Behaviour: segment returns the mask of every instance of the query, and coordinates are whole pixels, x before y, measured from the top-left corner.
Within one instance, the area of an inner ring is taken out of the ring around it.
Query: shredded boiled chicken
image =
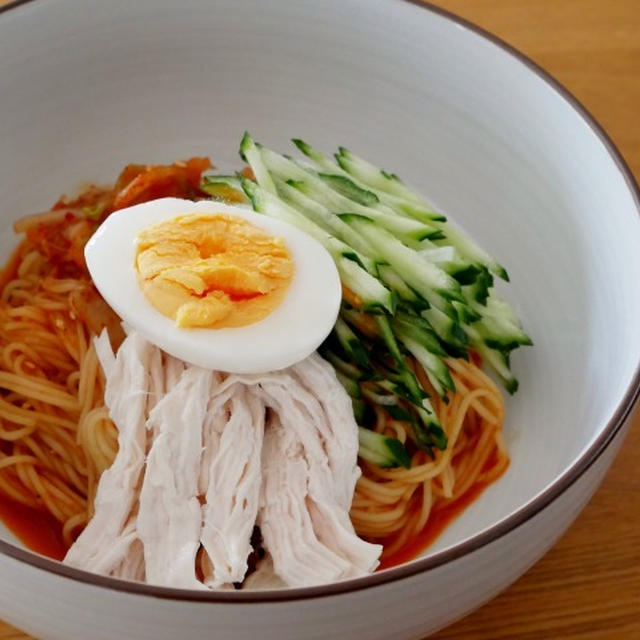
[[[211,372],[197,367],[190,367],[185,370],[177,384],[159,400],[149,415],[147,425],[156,435],[147,457],[144,479],[140,493],[137,530],[144,549],[146,578],[149,583],[173,585],[184,588],[196,588],[204,586],[197,580],[195,559],[199,546],[202,515],[198,494],[198,478],[202,453],[202,426],[206,413],[212,378]]]
[[[149,383],[149,366],[156,348],[136,333],[131,334],[118,352],[117,357],[112,353],[106,329],[95,342],[96,350],[106,377],[105,402],[109,408],[111,418],[117,426],[119,450],[114,463],[102,474],[97,491],[94,506],[94,516],[69,550],[65,558],[67,564],[93,572],[114,575],[129,574],[122,566],[123,560],[130,555],[130,547],[136,539],[135,511],[145,466],[147,403]]]
[[[213,397],[209,416],[214,416],[212,427],[216,434],[211,437],[216,441],[215,452],[207,467],[208,476],[203,511],[203,521],[201,540],[209,562],[205,576],[205,583],[211,587],[219,587],[225,584],[242,582],[248,568],[247,559],[252,550],[250,540],[258,513],[261,481],[261,453],[265,423],[264,406],[253,389],[240,383],[235,383]]]
[[[65,562],[78,568],[132,580],[179,588],[256,589],[310,586],[366,575],[376,568],[382,548],[358,539],[348,515],[359,471],[357,464],[357,428],[349,399],[330,365],[315,354],[283,371],[260,375],[236,375],[209,371],[186,364],[161,352],[135,332],[130,332],[114,357],[105,331],[96,341],[96,349],[106,377],[105,401],[119,432],[119,450],[112,467],[103,473],[97,491],[94,516],[67,554]],[[262,537],[262,555],[255,567],[252,535],[257,525]]]

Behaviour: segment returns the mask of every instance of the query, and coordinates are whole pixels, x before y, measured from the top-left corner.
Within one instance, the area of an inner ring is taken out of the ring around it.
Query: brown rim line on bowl
[[[610,417],[604,430],[578,460],[538,496],[509,516],[482,532],[457,545],[426,558],[419,558],[405,565],[388,569],[365,577],[322,586],[274,591],[245,592],[241,591],[226,592],[182,590],[135,583],[93,574],[71,568],[0,540],[0,552],[30,565],[67,578],[105,588],[168,599],[233,603],[258,603],[302,600],[351,592],[389,583],[434,569],[473,552],[523,525],[562,495],[598,460],[618,434],[631,413],[640,393],[640,362],[622,401]],[[606,149],[633,196],[636,207],[640,214],[640,192],[628,166],[610,138],[579,101],[561,84],[530,59],[500,39],[468,21],[438,7],[416,0],[389,0],[389,2],[408,2],[445,18],[491,42],[532,71],[558,94],[577,112]],[[33,3],[37,0],[18,0],[0,8],[0,13],[6,13],[22,5]]]

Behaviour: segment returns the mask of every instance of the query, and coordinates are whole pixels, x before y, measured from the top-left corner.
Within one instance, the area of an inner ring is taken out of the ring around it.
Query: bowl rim
[[[430,571],[468,555],[512,532],[533,518],[560,497],[592,467],[620,433],[640,395],[640,360],[623,398],[599,435],[587,450],[547,488],[523,506],[488,528],[462,542],[426,558],[419,558],[404,564],[362,577],[324,585],[280,590],[250,591],[200,591],[150,585],[99,575],[71,567],[0,539],[0,553],[34,567],[77,582],[121,592],[169,600],[233,604],[286,602],[332,596],[385,585]],[[584,105],[561,83],[530,58],[497,36],[472,22],[425,0],[388,0],[415,5],[469,31],[499,48],[541,79],[566,101],[599,139],[623,178],[640,215],[640,189],[627,163],[613,141]],[[11,10],[36,0],[14,0],[0,8],[0,18]]]

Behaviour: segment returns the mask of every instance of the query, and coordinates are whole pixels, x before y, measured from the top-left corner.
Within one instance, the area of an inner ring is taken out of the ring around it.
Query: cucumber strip
[[[402,198],[384,191],[377,190],[374,186],[365,184],[338,164],[314,149],[305,142],[299,139],[292,139],[294,143],[302,153],[312,160],[324,171],[348,178],[359,188],[375,195],[379,202],[401,214],[425,223],[429,223],[433,221],[446,221],[445,217],[424,204]]]
[[[397,405],[399,398],[395,393],[379,393],[368,387],[363,387],[362,392],[363,396],[378,405],[383,406],[386,408]]]
[[[469,337],[457,320],[452,319],[438,309],[432,307],[421,311],[420,314],[431,326],[438,337],[447,348],[451,355],[458,357],[468,358],[467,348],[469,341]]]
[[[437,241],[442,246],[450,245],[455,247],[462,257],[468,258],[470,261],[479,263],[504,280],[508,282],[509,278],[506,269],[501,265],[485,251],[476,244],[459,229],[448,222],[443,223],[433,223],[439,225],[445,235],[444,239]]]
[[[468,258],[472,262],[478,262],[503,279],[508,281],[508,275],[503,266],[477,245],[461,231],[431,209],[417,192],[408,187],[394,174],[388,173],[341,147],[335,158],[344,172],[351,176],[360,188],[372,190],[381,202],[385,202],[379,191],[404,201],[395,203],[395,208],[405,214],[427,223],[435,222],[445,235],[441,242],[445,245],[452,245],[458,249],[462,257]],[[300,150],[326,169],[331,170],[333,165],[320,154],[314,151],[306,143],[296,144]],[[360,210],[352,212],[363,214]],[[432,216],[425,218],[425,213]]]
[[[376,323],[379,329],[382,339],[394,360],[395,360],[401,382],[405,388],[409,399],[416,405],[421,406],[426,396],[426,392],[422,390],[417,379],[413,373],[407,366],[403,355],[400,350],[390,324],[388,318],[384,316],[376,316]]]
[[[502,384],[510,394],[516,393],[519,385],[518,381],[510,369],[508,355],[502,352],[491,348],[486,345],[482,337],[473,326],[464,326],[465,330],[468,334],[470,338],[471,346],[478,351],[483,360],[496,375]]]
[[[207,174],[202,176],[202,182],[209,184],[216,184],[222,182],[236,187],[240,187],[239,177],[235,174]]]
[[[446,222],[446,216],[434,210],[425,203],[419,203],[398,197],[392,194],[380,193],[379,197],[381,201],[400,210],[404,214],[422,222]]]
[[[308,219],[298,211],[284,202],[275,195],[264,189],[254,182],[243,176],[239,176],[240,185],[248,197],[255,211],[291,224],[299,228],[322,244],[331,254],[334,259],[338,256],[343,256],[352,260],[360,261],[360,257],[349,245],[334,237],[318,225]]]
[[[355,380],[360,380],[366,377],[364,373],[355,365],[347,362],[330,349],[322,346],[321,351],[322,357],[329,361],[337,372],[340,371],[343,375]]]
[[[382,468],[397,467],[402,466],[408,469],[411,468],[411,459],[402,443],[398,440],[359,426],[358,432],[359,444],[359,453],[360,457]]]
[[[441,425],[429,400],[424,398],[423,403],[423,407],[416,408],[418,415],[420,418],[420,422],[426,431],[426,433],[414,425],[414,435],[419,446],[424,449],[430,450],[434,446],[440,450],[446,449],[447,443],[447,437]]]
[[[341,148],[336,158],[342,168],[365,184],[372,188],[378,189],[405,199],[417,206],[424,206],[423,198],[416,192],[404,184],[396,175],[385,172],[344,148]],[[462,256],[486,266],[491,271],[508,282],[508,274],[502,266],[458,229],[446,221],[440,221],[439,226],[445,234],[446,238],[441,241],[446,245],[451,244],[459,250]]]
[[[409,397],[405,385],[393,383],[391,379],[385,379],[377,382],[378,386],[393,393],[400,395],[410,402],[419,419],[409,418],[415,441],[419,448],[429,451],[435,446],[442,449],[446,447],[447,438],[428,398],[424,396],[418,405]],[[399,405],[391,405],[383,407],[392,416],[403,408]],[[406,419],[406,413],[402,413],[402,419]],[[391,375],[390,377],[398,378],[400,377]]]
[[[433,387],[440,397],[446,398],[448,391],[455,391],[455,386],[449,370],[441,358],[448,356],[447,355],[427,321],[422,318],[399,312],[392,324],[394,332],[403,345],[418,361],[423,367]]]
[[[514,394],[517,390],[519,385],[518,381],[510,369],[508,355],[487,347],[485,345],[476,347],[484,362],[494,371],[509,394]]]
[[[322,168],[326,170],[332,171],[336,169],[337,165],[324,155],[313,148],[306,142],[299,138],[293,138],[292,141],[295,146],[306,156]]]
[[[452,303],[458,315],[459,320],[464,323],[470,323],[475,322],[481,319],[481,314],[473,309],[472,307],[467,304],[462,304],[457,301],[453,301]]]
[[[454,247],[450,246],[439,246],[433,243],[434,238],[421,242],[417,252],[429,261],[436,264],[447,273],[453,277],[462,285],[469,285],[476,282],[479,276],[485,272],[488,273],[485,267],[477,263],[472,262],[467,259],[462,258]]]
[[[423,346],[405,334],[400,330],[397,334],[405,347],[416,359],[424,369],[427,376],[437,394],[442,398],[446,397],[448,391],[455,392],[456,388],[448,368],[441,358],[435,355]]]
[[[393,212],[382,211],[378,208],[363,205],[342,195],[330,188],[310,174],[303,180],[297,180],[290,184],[314,200],[320,203],[333,213],[347,212],[367,217],[375,221],[382,227],[394,234],[398,234],[411,240],[418,241],[439,236],[441,230],[434,227],[407,217],[397,215]]]
[[[425,227],[422,233],[418,235],[414,233],[407,236],[410,240],[418,241],[424,239],[441,239],[445,237],[444,232],[440,229],[433,227],[430,223],[434,221],[434,216],[429,216],[423,211],[421,216],[415,208],[410,209],[414,215],[406,215],[407,205],[400,203],[389,202],[391,197],[371,191],[357,184],[348,174],[324,173],[315,172],[317,176],[321,178],[326,184],[339,194],[360,205],[377,210],[386,215],[393,215],[398,216],[402,219],[411,220],[412,224],[405,222],[404,226],[412,227],[418,229],[415,222],[419,222]],[[439,216],[435,220],[441,221],[443,217]],[[371,211],[367,215],[371,216]]]
[[[201,184],[200,189],[206,193],[211,199],[225,203],[230,203],[239,205],[248,203],[248,199],[241,189],[230,186],[222,182],[216,182],[218,183]]]
[[[521,331],[514,330],[514,333],[510,335],[501,327],[494,325],[491,320],[484,320],[484,319],[474,324],[474,326],[482,338],[485,344],[490,348],[505,352],[509,352],[523,345],[531,345],[532,343],[528,336]]]
[[[205,185],[214,184],[225,184],[229,186],[237,189],[241,189],[239,178],[235,175],[215,174],[210,174],[202,177],[202,181]]]
[[[264,164],[270,171],[300,190],[312,199],[321,204],[333,213],[348,212],[364,215],[376,220],[380,225],[395,233],[400,233],[416,240],[420,240],[431,236],[440,229],[403,216],[399,216],[390,209],[386,210],[365,206],[342,195],[331,188],[314,172],[301,167],[292,160],[265,148],[260,148],[261,157]]]
[[[276,190],[275,186],[263,161],[260,151],[248,132],[245,132],[240,144],[240,157],[251,166],[257,183],[268,192],[275,194]]]
[[[338,316],[334,329],[335,334],[345,353],[354,361],[359,365],[364,367],[368,367],[369,361],[369,356],[367,350],[360,340],[343,319]]]
[[[440,309],[452,318],[457,319],[458,315],[450,300],[457,300],[464,303],[464,299],[458,282],[436,266],[426,261],[391,235],[387,230],[381,229],[372,219],[352,214],[344,214],[339,216],[366,239],[382,260],[389,263],[396,272],[403,274],[403,279],[418,293],[432,305]]]
[[[522,329],[520,321],[510,304],[503,300],[498,294],[494,288],[490,288],[486,304],[482,312],[484,316],[493,318],[517,328]],[[533,344],[528,342],[524,344]]]
[[[509,304],[500,298],[495,289],[491,287],[489,279],[480,277],[477,282],[470,286],[463,288],[469,298],[471,308],[480,316],[478,321],[474,326],[488,347],[504,351],[509,351],[523,345],[533,345],[531,338],[523,331],[520,321]]]
[[[510,305],[498,297],[494,290],[491,291],[484,306],[476,303],[472,303],[474,309],[481,315],[481,319],[475,324],[475,328],[482,337],[486,345],[491,348],[503,351],[510,351],[522,345],[533,345],[532,340],[523,330]]]
[[[385,407],[385,411],[395,420],[406,422],[413,424],[415,420],[415,418],[410,411],[399,405]]]
[[[375,254],[370,245],[343,221],[323,206],[305,195],[300,191],[281,179],[276,177],[275,181],[279,195],[286,203],[295,208],[303,215],[319,226],[349,245],[360,254],[367,257],[369,261],[364,265],[371,274],[375,275],[376,269],[374,262],[369,259]]]
[[[443,238],[444,234],[438,229],[426,230],[426,228],[423,232],[417,233],[411,232],[407,233],[400,231],[394,231],[390,230],[393,234],[407,246],[417,251],[422,250],[425,242],[435,241]],[[399,216],[398,219],[403,220],[408,220],[408,218],[403,218]],[[385,225],[381,224],[385,229]]]
[[[225,175],[207,175],[202,177],[200,189],[206,193],[212,198],[224,202],[230,202],[243,204],[249,201],[242,189],[239,179],[235,176]]]
[[[403,300],[415,306],[422,308],[428,308],[429,304],[415,292],[389,264],[378,264],[378,274],[382,282],[399,296]]]
[[[396,340],[389,321],[388,317],[378,317],[375,319],[379,334],[396,363],[400,367],[406,366],[404,362],[404,359]],[[422,398],[420,394],[416,394],[418,404]]]
[[[341,195],[348,198],[353,201],[364,206],[374,206],[380,202],[379,198],[374,192],[361,188],[352,180],[348,177],[339,174],[331,173],[317,173],[318,177],[325,182],[328,186]]]
[[[435,211],[425,202],[423,197],[403,183],[396,174],[388,173],[341,147],[336,157],[338,163],[347,173],[356,178],[364,185],[377,190],[378,196],[382,201],[386,200],[380,196],[380,192],[388,194],[388,198],[393,199],[397,208],[402,212],[419,220],[434,222],[440,222],[445,236],[449,228],[446,224],[446,217]],[[506,275],[503,268],[496,264]]]
[[[388,173],[349,151],[349,150],[341,146],[336,156],[337,163],[346,171],[371,187],[404,199],[418,206],[424,206],[425,203],[419,195],[408,187],[400,180],[396,174]]]
[[[428,247],[419,249],[419,254],[425,258],[430,262],[438,264],[453,262],[458,259],[457,253],[454,247],[449,246],[439,247],[430,242],[428,243],[423,243],[422,246],[426,245]]]
[[[419,405],[412,403],[412,407],[419,419],[413,419],[410,421],[416,443],[422,449],[429,451],[435,446],[442,449],[446,447],[447,439],[437,416],[428,398],[424,397]],[[384,380],[377,383],[380,387],[394,391],[402,395],[402,389],[400,389],[389,380]],[[397,410],[392,407],[384,407],[388,412]],[[407,397],[407,398],[411,403],[411,399]],[[406,391],[403,396],[406,397]]]
[[[362,268],[355,262],[341,255],[336,261],[341,280],[344,286],[348,287],[362,302],[362,310],[377,313],[382,311],[383,309],[393,314],[396,307],[396,298],[392,291],[383,286],[379,280],[375,278]]]
[[[463,291],[468,301],[472,304],[477,303],[481,305],[485,305],[490,289],[493,284],[493,277],[486,267],[479,265],[480,270],[473,282],[468,284],[463,287]]]
[[[470,268],[477,272],[483,267],[460,257],[456,249],[450,246],[440,246],[434,242],[444,238],[444,233],[439,237],[435,237],[427,238],[408,246],[413,249],[424,259],[438,266],[449,275],[453,275]]]
[[[394,331],[403,342],[404,336],[411,339],[430,351],[434,356],[447,357],[447,353],[442,347],[435,332],[428,321],[420,316],[410,314],[403,311],[398,311],[392,322],[392,326]]]
[[[485,268],[475,263],[460,260],[455,261],[441,266],[447,273],[453,277],[462,285],[469,285],[475,282]]]

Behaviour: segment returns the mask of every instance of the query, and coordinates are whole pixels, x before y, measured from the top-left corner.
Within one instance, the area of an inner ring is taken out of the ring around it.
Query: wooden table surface
[[[640,638],[640,416],[633,425],[621,452],[597,494],[568,532],[538,564],[504,593],[460,622],[433,636],[432,640],[564,639],[579,640]],[[434,4],[465,17],[512,44],[547,70],[576,96],[605,128],[625,157],[636,177],[640,180],[640,0],[434,0]],[[0,639],[22,640],[28,637],[0,622]]]

